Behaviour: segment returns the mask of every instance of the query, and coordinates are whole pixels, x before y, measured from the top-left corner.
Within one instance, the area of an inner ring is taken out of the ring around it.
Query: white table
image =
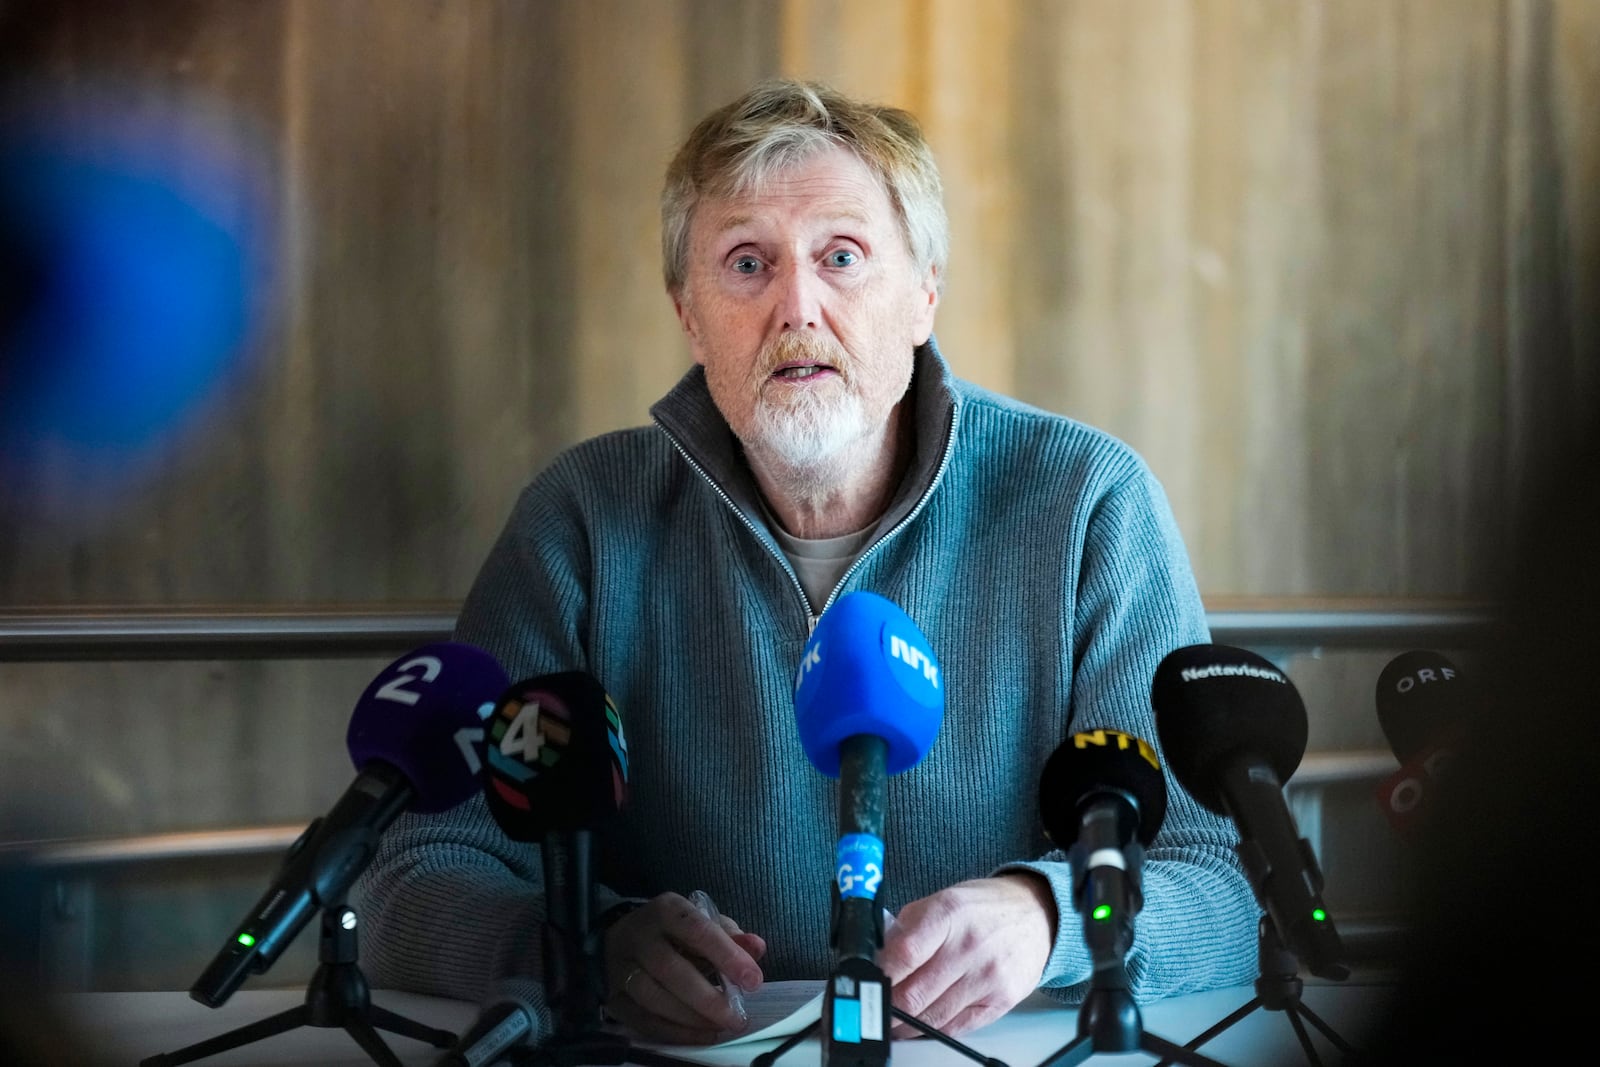
[[[178,1050],[302,1004],[303,990],[241,990],[219,1009],[208,1009],[180,992],[73,993],[56,1002],[70,1025],[70,1033],[113,1062],[135,1065],[146,1057]],[[1036,1067],[1073,1040],[1077,1032],[1076,1012],[1035,995],[996,1023],[958,1038],[963,1043],[1012,1067]],[[212,1067],[282,1067],[313,1064],[319,1067],[372,1067],[373,1061],[342,1028],[302,1027],[193,1062]],[[1291,1067],[1308,1062],[1287,1013],[1260,1008],[1205,1044],[1199,1051],[1229,1067]],[[1300,1002],[1349,1043],[1359,1047],[1370,1025],[1378,1021],[1392,985],[1357,978],[1340,984],[1308,980]],[[1246,986],[1157,1001],[1140,1007],[1144,1031],[1182,1045],[1254,998],[1254,987]],[[478,1016],[476,1004],[376,989],[371,1002],[418,1022],[459,1033]],[[934,1040],[896,1042],[892,1061],[912,1067],[972,1067],[972,1060]],[[777,1040],[712,1050],[674,1049],[671,1054],[708,1064],[747,1067],[758,1053],[778,1047]],[[413,1039],[380,1031],[385,1042],[407,1066],[434,1064],[441,1051]],[[818,1040],[812,1036],[777,1060],[777,1067],[815,1067],[820,1060]],[[1086,1062],[1156,1063],[1160,1057],[1151,1054],[1096,1052]],[[1326,1065],[1340,1063],[1340,1052],[1308,1024],[1316,1052]]]

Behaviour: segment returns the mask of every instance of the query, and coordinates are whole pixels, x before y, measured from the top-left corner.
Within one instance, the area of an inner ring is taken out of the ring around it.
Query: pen
[[[748,1020],[741,987],[726,975],[716,972],[715,981],[724,993],[728,1004],[742,1020]],[[721,927],[721,916],[710,896],[702,890],[696,888],[688,899],[706,918]]]

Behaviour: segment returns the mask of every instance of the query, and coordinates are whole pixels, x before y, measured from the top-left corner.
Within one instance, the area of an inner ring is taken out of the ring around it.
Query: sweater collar
[[[766,533],[759,491],[741,446],[711,398],[702,366],[694,365],[650,411],[653,420],[682,453],[751,524]],[[914,512],[936,485],[953,445],[960,399],[950,370],[932,337],[915,351],[912,382],[907,390],[913,409],[914,442],[912,460],[890,505],[873,532],[872,541],[876,541]]]

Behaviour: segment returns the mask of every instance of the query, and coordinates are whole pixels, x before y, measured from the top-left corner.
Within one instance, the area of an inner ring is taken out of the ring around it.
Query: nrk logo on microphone
[[[824,611],[804,649],[795,677],[794,701],[797,733],[808,758],[824,775],[839,775],[839,746],[848,737],[865,734],[887,740],[886,773],[895,775],[917,764],[931,748],[942,721],[946,678],[921,630],[904,610],[880,594],[859,590],[843,595]]]
[[[882,623],[878,636],[884,663],[889,667],[891,676],[912,699],[926,706],[940,706],[943,702],[941,669],[922,636],[908,620],[902,625],[896,625],[900,620],[889,618]],[[798,700],[806,682],[814,677],[823,665],[826,653],[821,635],[814,635],[807,645],[795,678],[795,692]]]

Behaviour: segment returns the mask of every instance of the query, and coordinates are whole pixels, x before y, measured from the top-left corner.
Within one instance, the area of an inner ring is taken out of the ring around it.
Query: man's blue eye
[[[828,258],[831,265],[837,267],[846,267],[852,265],[856,262],[857,258],[856,254],[849,250],[840,249],[830,253]]]
[[[755,257],[749,256],[741,256],[736,259],[733,264],[733,268],[740,273],[749,274],[756,273],[760,268],[759,262]]]

